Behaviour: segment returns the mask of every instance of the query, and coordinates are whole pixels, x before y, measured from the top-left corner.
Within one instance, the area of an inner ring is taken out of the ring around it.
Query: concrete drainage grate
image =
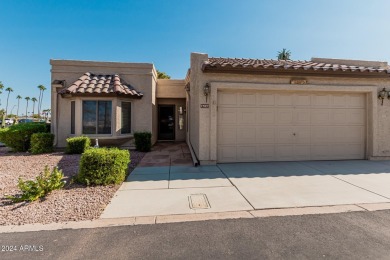
[[[207,209],[211,208],[207,197],[206,194],[192,194],[188,197],[189,203],[189,205],[191,209]]]

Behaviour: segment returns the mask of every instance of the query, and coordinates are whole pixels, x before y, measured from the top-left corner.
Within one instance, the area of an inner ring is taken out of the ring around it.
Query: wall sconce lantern
[[[210,86],[207,82],[206,84],[203,88],[203,91],[206,98],[206,102],[207,102],[207,98],[210,93]]]
[[[378,99],[382,100],[381,101],[381,105],[383,106],[383,101],[386,97],[389,98],[388,92],[387,92],[385,88],[383,88],[378,94]]]

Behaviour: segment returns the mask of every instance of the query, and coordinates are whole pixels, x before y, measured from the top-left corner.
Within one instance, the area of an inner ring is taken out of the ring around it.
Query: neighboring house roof
[[[335,73],[342,74],[359,73],[380,75],[390,77],[390,67],[386,65],[387,66],[370,66],[350,65],[322,62],[310,61],[277,60],[232,58],[215,58],[211,57],[203,63],[202,70],[205,72],[230,72],[234,71],[241,72],[266,72],[266,71],[275,73],[278,72],[284,73],[288,72],[297,73],[302,72],[307,74],[312,73]]]
[[[123,82],[118,74],[108,75],[103,75],[93,74],[88,72],[83,75],[71,85],[59,91],[60,94],[90,95],[111,94],[124,95],[141,98],[143,94],[134,89],[132,86]]]

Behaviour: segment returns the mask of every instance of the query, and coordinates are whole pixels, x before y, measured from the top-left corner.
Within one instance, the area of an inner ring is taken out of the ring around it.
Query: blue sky
[[[189,66],[189,57],[191,52],[203,52],[215,57],[274,58],[279,50],[286,48],[292,52],[292,60],[305,60],[315,57],[342,58],[390,61],[390,33],[388,29],[390,22],[390,1],[386,0],[329,0],[325,1],[287,0],[241,0],[198,0],[194,1],[184,0],[95,1],[89,0],[44,1],[37,0],[0,0],[0,79],[6,87],[12,87],[14,91],[10,97],[9,111],[16,103],[16,95],[38,97],[39,92],[36,86],[43,83],[48,89],[44,96],[43,108],[50,108],[50,59],[69,59],[107,61],[151,62],[160,70],[166,72],[174,78],[183,78]],[[6,94],[0,95],[1,107],[5,107]],[[23,99],[20,110],[25,109],[25,103]]]

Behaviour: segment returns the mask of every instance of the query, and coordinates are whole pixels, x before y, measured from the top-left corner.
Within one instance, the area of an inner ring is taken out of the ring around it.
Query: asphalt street
[[[1,250],[15,248],[12,252],[0,252],[0,259],[143,259],[369,259],[390,259],[390,210],[383,211],[278,217],[248,219],[220,220],[166,224],[144,225],[88,229],[31,232],[21,233],[0,234],[0,240]]]

